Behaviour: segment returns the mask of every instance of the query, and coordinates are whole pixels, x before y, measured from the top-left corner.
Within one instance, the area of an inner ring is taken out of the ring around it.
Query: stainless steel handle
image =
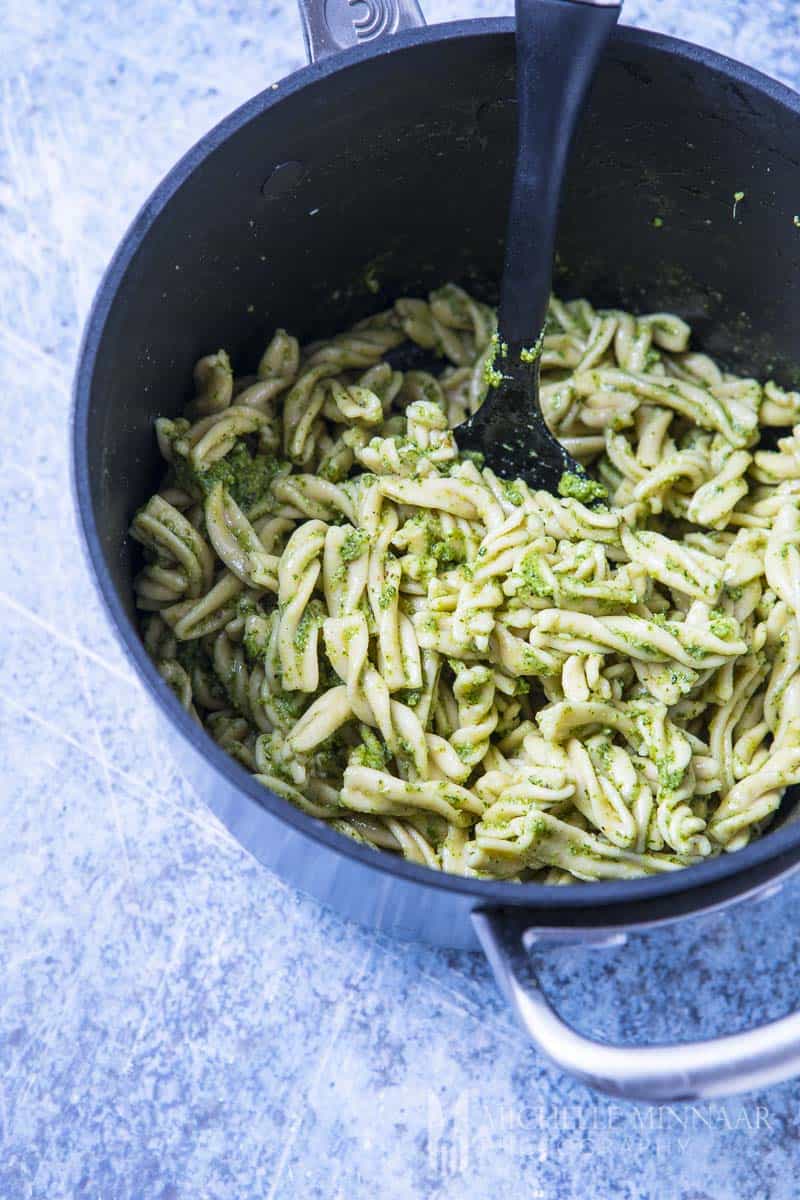
[[[298,0],[306,51],[310,62],[316,62],[349,47],[369,42],[388,34],[425,25],[424,17],[416,0]],[[623,0],[571,0],[575,2],[605,7],[620,5]]]
[[[612,929],[526,929],[518,919],[500,910],[476,910],[471,917],[500,989],[536,1045],[555,1065],[595,1089],[617,1098],[658,1103],[721,1097],[773,1084],[800,1074],[800,1013],[795,1013],[753,1029],[705,1041],[638,1047],[604,1044],[579,1033],[555,1012],[533,973],[527,949],[536,943],[574,941],[598,945],[619,944],[626,936]]]
[[[306,50],[310,62],[315,62],[351,47],[367,43],[402,30],[425,26],[425,21],[417,0],[298,0]]]

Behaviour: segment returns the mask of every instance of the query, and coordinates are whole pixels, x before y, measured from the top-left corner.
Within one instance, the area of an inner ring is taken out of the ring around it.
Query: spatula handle
[[[595,69],[618,17],[622,5],[591,0],[516,0],[517,105],[518,109],[517,143],[518,153],[509,212],[499,320],[500,336],[512,347],[532,346],[543,328],[551,286],[553,251],[561,191],[572,137]]]

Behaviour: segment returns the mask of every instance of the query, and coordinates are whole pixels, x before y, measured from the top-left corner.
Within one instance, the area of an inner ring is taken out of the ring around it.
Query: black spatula
[[[539,356],[551,285],[554,242],[560,196],[570,144],[594,71],[622,7],[599,0],[516,0],[517,124],[517,158],[509,211],[499,317],[499,343],[493,371],[495,380],[481,408],[455,431],[460,449],[480,451],[492,469],[504,477],[520,477],[534,487],[556,492],[564,471],[582,475],[584,471],[549,432],[539,406]]]

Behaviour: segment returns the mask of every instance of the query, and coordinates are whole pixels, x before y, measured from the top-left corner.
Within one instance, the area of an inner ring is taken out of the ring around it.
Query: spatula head
[[[569,474],[588,479],[584,470],[550,432],[544,420],[539,403],[539,379],[538,362],[528,363],[520,362],[518,354],[508,353],[495,364],[500,378],[490,389],[483,405],[466,421],[456,428],[455,437],[460,450],[482,453],[486,463],[497,475],[512,480],[521,477],[530,487],[557,493],[563,476]]]

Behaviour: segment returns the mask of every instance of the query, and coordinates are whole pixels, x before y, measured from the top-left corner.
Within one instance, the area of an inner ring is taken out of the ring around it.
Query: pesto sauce
[[[343,563],[349,563],[360,557],[369,542],[369,534],[364,530],[359,530],[352,528],[346,534],[341,546],[339,553],[339,557]]]
[[[520,361],[525,364],[531,364],[537,361],[541,356],[544,344],[545,330],[543,329],[535,343],[531,347],[523,348],[520,352]]]
[[[488,353],[483,366],[483,378],[488,387],[498,387],[501,383],[503,379],[502,372],[495,367],[495,363],[499,353],[502,353],[502,348],[497,333],[494,333],[490,340]],[[507,346],[503,343],[506,351],[507,353]]]
[[[295,631],[293,642],[296,649],[301,653],[306,649],[310,636],[321,626],[326,614],[324,608],[318,600],[312,600],[307,606]]]
[[[508,503],[518,507],[522,505],[524,501],[523,495],[519,488],[518,483],[505,480],[499,480],[504,498]]]
[[[397,595],[397,587],[392,584],[388,583],[383,586],[379,596],[379,605],[381,609],[385,609],[389,607]]]
[[[573,472],[565,471],[562,475],[558,485],[558,493],[563,497],[573,498],[585,504],[595,500],[607,498],[607,490],[601,483],[586,476],[579,475]]]
[[[517,571],[526,589],[533,595],[540,598],[547,598],[553,595],[552,585],[548,581],[543,573],[539,557],[535,552],[528,552],[518,564]]]
[[[208,495],[217,482],[221,482],[235,503],[246,513],[269,494],[272,482],[285,464],[271,455],[259,453],[251,454],[245,442],[240,439],[227,455],[219,459],[206,469],[194,469],[187,460],[176,455],[173,463],[177,485],[193,494]]]

